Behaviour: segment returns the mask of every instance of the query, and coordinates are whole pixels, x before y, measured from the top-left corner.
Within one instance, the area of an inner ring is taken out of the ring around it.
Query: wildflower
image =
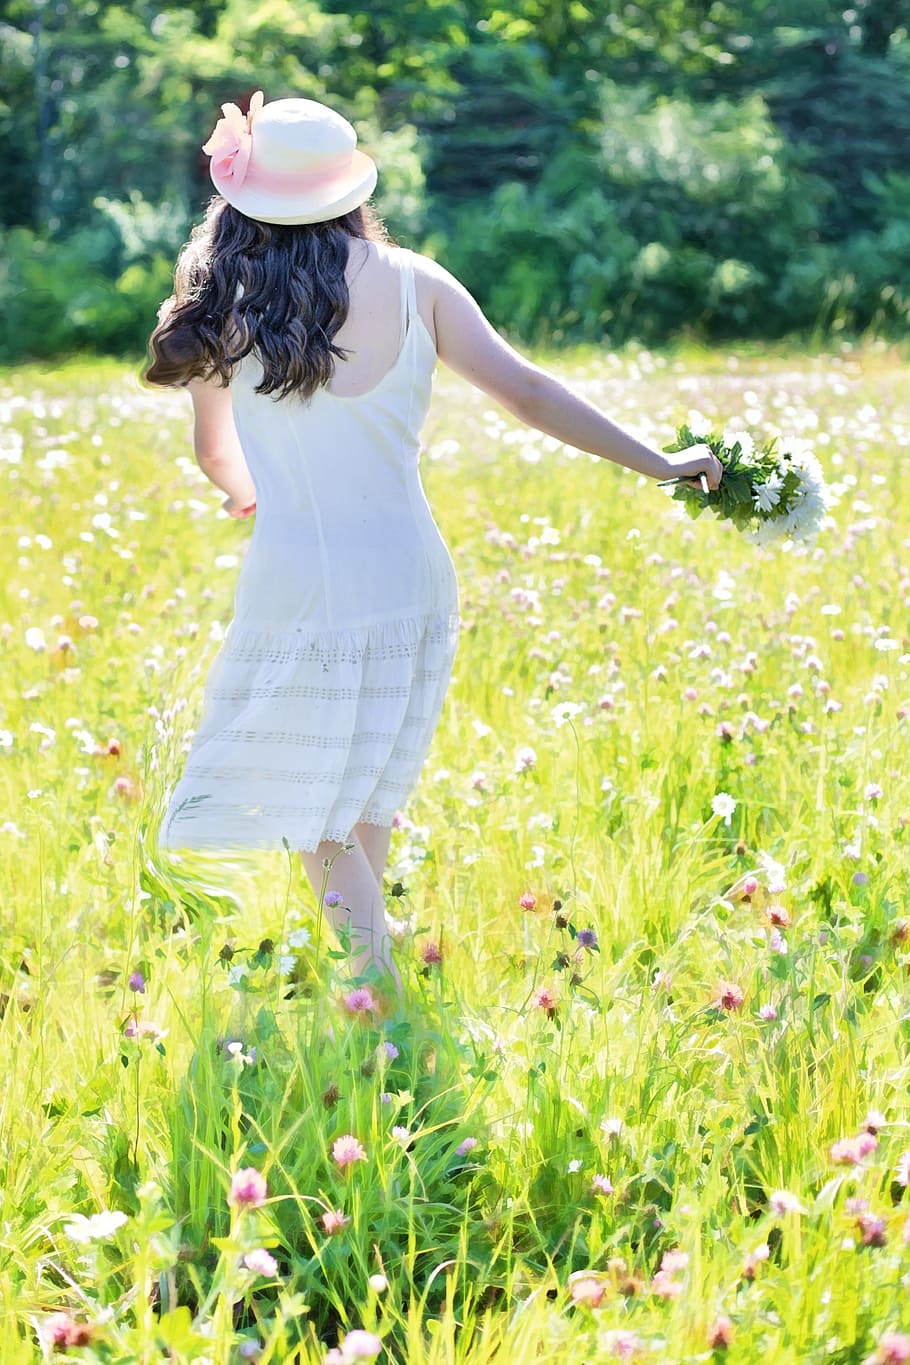
[[[689,1259],[688,1254],[683,1252],[678,1249],[672,1249],[663,1254],[660,1265],[660,1269],[671,1274],[678,1270],[684,1269],[688,1265]]]
[[[333,1158],[340,1169],[344,1169],[358,1161],[363,1161],[367,1159],[366,1152],[357,1138],[352,1135],[344,1135],[335,1140],[332,1149]]]
[[[299,949],[308,945],[311,941],[311,937],[309,932],[304,926],[288,934],[288,944],[291,949]]]
[[[868,801],[874,801],[880,799],[883,795],[883,788],[877,783],[868,783],[864,789],[864,799]]]
[[[631,1358],[642,1349],[642,1340],[634,1333],[626,1329],[614,1329],[600,1336],[600,1345],[614,1357],[625,1359]]]
[[[370,988],[366,986],[353,989],[343,999],[344,1006],[352,1015],[362,1015],[374,1011],[377,1007],[377,1002]]]
[[[758,879],[753,876],[747,876],[743,881],[740,888],[740,895],[745,899],[751,898],[758,890],[760,885]]]
[[[781,1217],[788,1213],[802,1213],[803,1210],[796,1196],[787,1191],[779,1190],[772,1193],[769,1198],[769,1207],[776,1216]]]
[[[829,1157],[836,1164],[848,1165],[861,1163],[863,1159],[878,1147],[878,1140],[874,1134],[868,1132],[864,1132],[854,1138],[847,1138],[836,1141],[829,1147]]]
[[[712,1007],[727,1010],[737,1010],[741,1008],[745,997],[740,987],[734,983],[722,980],[718,983],[716,996],[711,1002]]]
[[[368,1281],[369,1288],[376,1293],[384,1293],[388,1288],[388,1281],[385,1275],[380,1273],[375,1273],[369,1276]]]
[[[440,947],[436,941],[429,941],[423,948],[421,952],[421,961],[427,966],[440,965],[444,961]]]
[[[129,990],[136,993],[145,993],[146,981],[141,971],[136,970],[129,977],[127,983]]]
[[[672,1299],[678,1297],[682,1291],[682,1285],[672,1277],[671,1273],[663,1269],[659,1269],[653,1276],[651,1284],[651,1292],[664,1299]]]
[[[405,1148],[411,1140],[411,1133],[405,1126],[396,1125],[391,1128],[391,1135],[393,1139]]]
[[[517,750],[515,758],[515,770],[517,774],[534,768],[536,764],[536,752],[531,746],[524,746]]]
[[[275,1259],[265,1248],[256,1248],[244,1254],[241,1261],[245,1267],[256,1274],[268,1277],[272,1277],[276,1275],[278,1267]]]
[[[582,1163],[580,1159],[573,1159],[568,1163],[567,1170],[568,1173],[575,1173],[581,1169]]]
[[[342,1359],[346,1362],[354,1362],[362,1360],[374,1360],[382,1350],[382,1344],[380,1338],[373,1333],[360,1329],[355,1329],[347,1333],[341,1345]]]
[[[599,1279],[592,1276],[582,1276],[570,1283],[570,1295],[575,1304],[593,1308],[599,1307],[605,1296],[607,1287],[605,1283]]]
[[[769,951],[782,955],[787,953],[788,947],[786,938],[781,934],[779,929],[775,926],[772,930],[769,940]]]
[[[145,1019],[138,1019],[131,1017],[125,1025],[123,1030],[124,1036],[136,1040],[148,1038],[157,1043],[161,1041],[167,1034],[168,1030],[163,1030],[153,1021]]]
[[[537,904],[537,897],[530,892],[524,892],[519,899],[519,904],[522,909],[528,911],[533,911]]]
[[[581,705],[575,703],[564,701],[552,708],[551,715],[557,727],[561,726],[571,720],[580,713],[583,709]]]
[[[885,1126],[887,1122],[886,1116],[880,1111],[870,1109],[862,1125],[863,1129],[871,1133],[876,1134],[878,1130]]]
[[[750,1280],[754,1279],[758,1265],[769,1258],[770,1253],[770,1249],[767,1243],[761,1243],[754,1250],[747,1255],[742,1274],[745,1279]]]
[[[612,1183],[606,1175],[596,1173],[592,1180],[592,1191],[599,1194],[606,1195],[613,1193],[614,1189]]]
[[[325,907],[335,907],[341,904],[343,900],[342,895],[336,891],[330,891],[325,895],[324,902]]]
[[[602,1120],[600,1124],[601,1130],[609,1137],[618,1137],[623,1126],[623,1120],[617,1117],[613,1117]]]
[[[761,1006],[758,1012],[761,1019],[765,1021],[772,1021],[778,1019],[778,1012],[776,1008],[773,1004],[767,1003]]]
[[[728,1316],[720,1314],[715,1320],[708,1332],[708,1345],[712,1350],[725,1349],[731,1344],[733,1334],[733,1324]]]
[[[47,1346],[81,1346],[90,1344],[94,1331],[92,1325],[86,1322],[78,1322],[65,1312],[60,1311],[47,1316],[40,1325],[39,1333]]]
[[[712,814],[723,818],[724,822],[728,827],[731,823],[731,818],[737,804],[734,798],[728,794],[723,792],[715,795],[712,801]]]
[[[862,1365],[906,1365],[910,1360],[910,1336],[903,1333],[888,1331],[879,1339],[875,1352],[864,1361]]]
[[[789,913],[784,906],[774,903],[767,908],[767,913],[770,923],[775,926],[785,927],[789,927],[792,921]]]
[[[89,1217],[77,1214],[73,1216],[72,1221],[64,1225],[63,1231],[74,1241],[80,1243],[106,1239],[127,1222],[127,1215],[121,1211],[103,1211]]]
[[[894,1173],[897,1183],[905,1187],[910,1185],[910,1150],[905,1150],[898,1158],[897,1163],[894,1169]]]
[[[596,932],[593,928],[580,929],[577,934],[577,943],[582,947],[592,951],[598,947],[598,940]]]
[[[338,1210],[329,1210],[322,1214],[321,1221],[325,1232],[329,1235],[333,1235],[341,1230],[351,1221],[349,1216],[344,1215],[342,1211]]]
[[[232,1178],[228,1200],[229,1204],[234,1204],[240,1209],[256,1207],[262,1205],[267,1197],[267,1187],[265,1179],[257,1169],[250,1167],[237,1170]]]
[[[249,1338],[239,1344],[238,1353],[241,1359],[256,1359],[261,1353],[262,1349],[262,1345],[257,1339]]]
[[[887,1222],[885,1218],[870,1212],[861,1212],[856,1220],[856,1225],[861,1234],[862,1244],[866,1246],[881,1247],[885,1245],[887,1240]]]
[[[474,1137],[470,1136],[462,1141],[456,1149],[455,1153],[458,1157],[465,1155],[472,1150],[478,1145],[478,1139]]]
[[[558,1002],[555,994],[549,987],[544,987],[539,989],[534,993],[533,1002],[536,1007],[544,1011],[549,1019],[555,1018]]]
[[[387,1060],[392,1061],[396,1060],[400,1054],[398,1047],[388,1040],[384,1040],[382,1046]]]

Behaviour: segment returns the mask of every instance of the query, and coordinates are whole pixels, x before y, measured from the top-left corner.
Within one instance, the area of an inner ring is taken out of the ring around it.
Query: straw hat
[[[250,218],[273,224],[305,224],[325,221],[345,214],[367,200],[377,181],[377,169],[371,158],[356,148],[357,137],[353,126],[339,114],[317,101],[299,98],[280,99],[264,105],[262,91],[255,92],[245,117],[234,103],[222,105],[223,115],[202,150],[211,156],[210,173],[215,188],[229,203]]]

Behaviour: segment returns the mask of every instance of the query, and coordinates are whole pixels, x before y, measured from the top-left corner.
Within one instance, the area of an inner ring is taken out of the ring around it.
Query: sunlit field
[[[232,614],[234,584],[252,526],[229,518],[192,458],[188,398],[142,389],[131,367],[99,361],[0,374],[0,476],[3,504],[0,872],[3,1084],[0,1094],[0,1359],[4,1365],[64,1356],[98,1362],[482,1362],[713,1361],[887,1365],[910,1360],[910,493],[910,391],[900,354],[847,347],[830,353],[564,353],[551,363],[623,424],[661,445],[693,409],[718,424],[810,439],[838,499],[814,549],[758,549],[706,515],[691,522],[656,484],[522,428],[488,399],[440,373],[425,442],[423,483],[460,573],[463,625],[453,684],[421,785],[394,832],[386,901],[406,992],[393,1012],[351,992],[343,956],[293,850],[198,855],[158,851],[156,831],[200,714],[203,682]]]

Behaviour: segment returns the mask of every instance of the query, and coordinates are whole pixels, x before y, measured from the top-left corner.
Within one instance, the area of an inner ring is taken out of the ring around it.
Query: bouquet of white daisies
[[[688,423],[678,428],[675,441],[663,448],[668,454],[704,445],[724,466],[719,488],[709,491],[704,480],[700,489],[678,478],[662,481],[662,486],[674,485],[673,499],[682,502],[690,516],[698,517],[707,507],[720,518],[729,520],[754,543],[765,544],[778,541],[810,542],[815,539],[834,498],[824,479],[822,468],[806,442],[788,442],[788,448],[776,449],[777,437],[758,449],[748,432],[726,429],[722,436],[710,431],[694,432]]]

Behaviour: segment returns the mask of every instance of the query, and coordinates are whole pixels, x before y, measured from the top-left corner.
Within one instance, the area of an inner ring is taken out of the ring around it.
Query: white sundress
[[[428,410],[436,355],[432,339],[418,313],[411,253],[397,251],[401,283],[401,343],[397,359],[378,384],[362,395],[344,398],[319,388],[309,400],[255,393],[262,366],[250,354],[235,368],[230,387],[236,428],[256,489],[257,517],[237,583],[234,615],[205,681],[202,714],[181,776],[169,797],[158,840],[163,848],[283,848],[314,851],[322,840],[345,841],[357,822],[389,825],[416,784],[442,710],[458,639],[458,592],[453,562],[426,501],[418,470],[420,432]]]

